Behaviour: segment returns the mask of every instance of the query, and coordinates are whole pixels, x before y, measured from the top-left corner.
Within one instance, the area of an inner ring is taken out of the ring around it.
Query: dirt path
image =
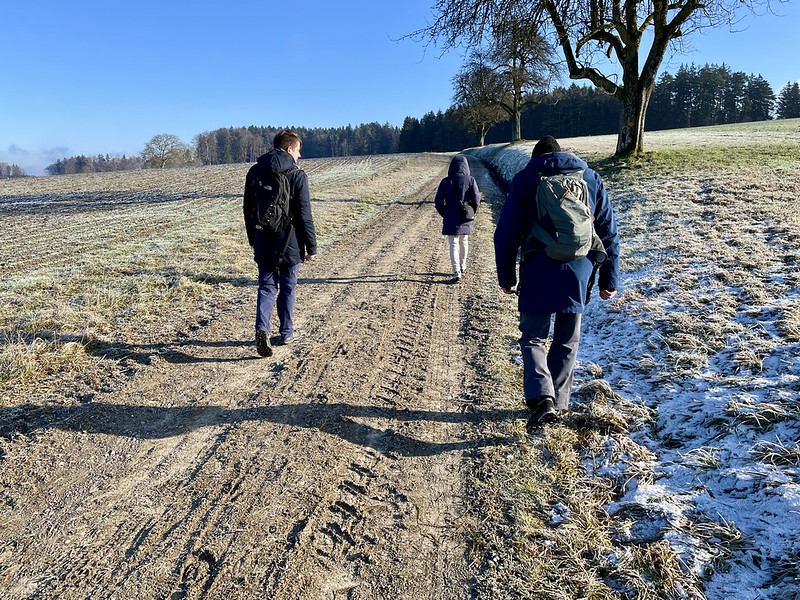
[[[460,285],[448,284],[449,262],[432,201],[438,180],[426,182],[415,195],[395,204],[302,269],[296,313],[299,340],[270,359],[258,359],[251,342],[255,287],[242,287],[239,298],[191,339],[132,351],[152,355],[123,388],[74,407],[41,409],[18,406],[4,423],[7,440],[0,468],[0,584],[4,598],[469,598],[474,596],[467,538],[475,525],[475,514],[465,501],[465,474],[474,467],[475,448],[500,441],[482,437],[477,427],[481,414],[465,408],[463,379],[480,377],[464,357],[471,355],[462,331],[468,297],[492,269],[489,210],[479,213],[480,234],[473,237],[470,273]],[[490,194],[488,177],[480,170],[480,185]]]

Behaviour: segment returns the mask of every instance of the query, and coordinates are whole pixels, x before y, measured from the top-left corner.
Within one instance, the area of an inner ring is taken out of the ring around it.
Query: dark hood
[[[453,183],[453,185],[459,194],[459,200],[463,202],[471,181],[471,175],[467,157],[460,154],[453,157],[450,164],[448,172],[448,176]]]
[[[289,171],[295,164],[295,159],[287,152],[283,149],[278,148],[274,148],[258,158],[257,163],[260,167],[264,168],[276,173]]]
[[[554,152],[541,155],[530,160],[526,168],[536,172],[545,173],[552,173],[566,171],[573,171],[581,169],[587,169],[588,165],[585,161],[573,154],[568,152]]]
[[[458,175],[469,177],[471,174],[469,166],[466,156],[458,154],[452,159],[449,167],[448,176],[454,180]]]

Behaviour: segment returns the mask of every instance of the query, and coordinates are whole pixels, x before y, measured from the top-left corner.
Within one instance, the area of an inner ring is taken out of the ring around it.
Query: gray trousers
[[[530,405],[532,401],[542,396],[551,396],[554,400],[557,409],[564,410],[568,408],[580,338],[581,314],[571,313],[562,313],[539,315],[520,312],[519,328],[521,332],[520,344],[523,360],[523,385],[526,402]],[[553,323],[552,341],[548,350],[546,347],[552,319]]]

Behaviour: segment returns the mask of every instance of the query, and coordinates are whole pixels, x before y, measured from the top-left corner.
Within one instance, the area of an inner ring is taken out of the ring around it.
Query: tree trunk
[[[517,108],[515,111],[514,118],[515,122],[514,137],[513,141],[521,141],[521,109]]]
[[[641,89],[639,85],[635,85],[631,90],[626,86],[621,89],[621,107],[619,131],[616,152],[616,156],[628,156],[642,152],[646,114],[652,91],[652,86],[649,90]]]
[[[615,156],[627,156],[642,152],[646,112],[655,84],[657,72],[662,62],[670,40],[681,35],[680,28],[695,12],[705,7],[697,0],[671,4],[666,0],[652,0],[653,10],[652,21],[653,41],[639,76],[639,50],[643,32],[647,27],[640,25],[633,11],[621,22],[622,13],[616,14],[612,20],[620,35],[615,35],[600,27],[588,38],[610,45],[623,71],[623,85],[619,86],[595,68],[578,63],[570,35],[570,30],[555,0],[543,0],[545,8],[553,25],[566,60],[570,78],[590,80],[599,89],[613,95],[621,104],[620,126]],[[637,5],[635,3],[625,3],[625,11]],[[621,2],[615,1],[615,9],[620,10]]]
[[[642,153],[647,109],[655,86],[657,71],[667,44],[668,38],[660,35],[653,46],[646,62],[640,74],[638,66],[639,61],[638,44],[629,50],[620,61],[623,67],[623,86],[617,89],[615,94],[621,103],[620,124],[617,145],[615,155],[622,157]]]

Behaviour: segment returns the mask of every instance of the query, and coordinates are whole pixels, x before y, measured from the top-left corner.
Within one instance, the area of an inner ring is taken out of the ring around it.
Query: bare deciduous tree
[[[539,102],[541,98],[549,89],[551,81],[557,77],[557,67],[553,57],[553,49],[540,34],[538,24],[526,14],[512,14],[495,25],[492,48],[489,52],[489,60],[499,74],[506,87],[506,93],[497,100],[497,104],[514,120],[513,141],[521,140],[521,114],[525,106]]]
[[[144,149],[141,154],[145,168],[158,168],[162,169],[169,166],[185,166],[191,162],[191,149],[176,136],[171,134],[157,134],[147,142]]]
[[[504,85],[498,73],[487,65],[485,57],[479,50],[471,54],[460,72],[453,78],[454,92],[454,101],[462,110],[465,125],[469,130],[478,132],[480,136],[479,146],[485,145],[485,135],[491,127],[506,118],[506,111],[491,99],[500,98],[504,95]]]
[[[15,164],[8,164],[0,161],[0,179],[9,178],[13,178],[26,177],[27,175],[22,168]]]
[[[461,105],[495,119],[488,126],[500,121],[496,117],[498,108],[514,121],[513,141],[521,139],[521,115],[525,106],[538,102],[540,97],[548,90],[551,82],[557,75],[557,67],[553,57],[552,47],[538,34],[536,23],[523,15],[517,18],[508,18],[495,24],[491,38],[484,40],[487,50],[476,50],[470,53],[464,67],[454,80],[455,88],[455,100]]]
[[[543,31],[552,35],[562,50],[570,78],[590,80],[596,87],[618,98],[622,108],[616,154],[622,156],[642,152],[645,116],[659,69],[668,50],[682,50],[682,36],[707,28],[735,24],[740,10],[754,11],[760,7],[769,7],[776,0],[438,0],[433,7],[435,19],[432,24],[410,36],[444,43],[445,48],[452,47],[463,41],[480,44],[487,33],[496,31],[498,26],[523,14],[543,27]],[[615,74],[615,65],[621,69],[621,82]],[[649,48],[643,43],[646,38]]]

